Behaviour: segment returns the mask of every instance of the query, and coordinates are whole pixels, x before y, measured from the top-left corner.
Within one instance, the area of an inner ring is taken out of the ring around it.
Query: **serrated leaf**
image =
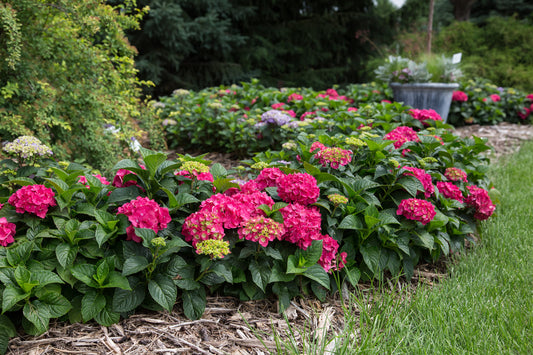
[[[35,180],[29,178],[23,177],[18,177],[7,181],[3,183],[5,184],[6,183],[15,184],[21,186],[35,185],[36,184]]]
[[[424,188],[422,184],[417,178],[409,176],[405,176],[398,180],[398,185],[399,185],[405,189],[412,197],[416,197],[418,191],[424,191]]]
[[[391,214],[396,212],[393,211],[383,211],[379,213],[379,220],[380,220],[379,224],[380,226],[384,225],[395,224],[400,224],[400,222]]]
[[[132,171],[141,170],[141,169],[138,164],[134,161],[130,159],[124,159],[115,164],[115,165],[112,169],[113,171],[117,171],[120,169],[124,169]]]
[[[171,278],[161,275],[157,275],[154,279],[150,280],[148,284],[148,289],[152,299],[164,308],[170,312],[174,306],[177,296],[177,291],[176,286]]]
[[[126,290],[117,288],[114,293],[112,304],[113,311],[121,313],[129,312],[134,310],[141,305],[144,300],[146,296],[146,290],[144,284],[139,284],[131,290]]]
[[[355,267],[350,267],[352,268],[344,268],[345,273],[348,280],[353,287],[357,287],[357,285],[361,276],[361,273],[359,269]]]
[[[183,308],[185,316],[189,319],[195,320],[200,318],[204,312],[206,304],[206,295],[205,290],[203,287],[196,290],[188,291],[184,291],[182,296],[183,302]]]
[[[167,156],[165,154],[161,153],[157,153],[155,154],[151,154],[144,157],[143,160],[146,167],[150,174],[150,176],[154,176],[157,170],[160,166],[161,164],[167,160]]]
[[[313,176],[321,173],[320,169],[311,164],[307,162],[304,162],[303,165],[306,172]]]
[[[269,246],[267,246],[264,250],[266,255],[276,260],[283,260],[283,258],[281,254],[278,250],[273,248]]]
[[[412,236],[412,238],[415,243],[416,244],[421,246],[424,247],[429,250],[433,250],[434,244],[434,236],[426,231],[422,231],[421,233],[417,233]]]
[[[323,240],[314,240],[311,244],[306,250],[298,249],[295,254],[297,259],[299,260],[299,266],[309,267],[317,263],[322,255],[323,247]],[[302,263],[303,260],[303,265]]]
[[[10,311],[12,307],[16,305],[20,301],[30,297],[31,293],[29,292],[25,292],[18,287],[10,286],[12,285],[7,285],[3,292],[2,297],[2,313],[5,312]]]
[[[200,202],[200,200],[188,193],[179,193],[176,197],[177,202],[177,206],[178,208],[186,204]]]
[[[99,293],[94,290],[91,290],[85,294],[82,299],[81,311],[82,315],[84,321],[88,321],[94,318],[99,312],[105,308],[106,304],[106,300],[105,296]]]
[[[111,192],[111,193],[108,198],[108,203],[112,203],[121,202],[123,201],[128,202],[132,200],[134,200],[139,196],[141,195],[138,187],[134,186],[127,186],[129,187],[118,188]]]
[[[195,290],[203,286],[198,282],[192,279],[175,279],[174,282],[178,288],[182,289],[183,290]]]
[[[72,307],[69,301],[63,296],[59,293],[55,292],[48,292],[38,298],[40,302],[48,307],[49,314],[51,318],[57,318],[62,316],[69,312]]]
[[[211,166],[210,171],[214,179],[222,178],[227,176],[227,171],[220,163],[216,163]]]
[[[50,183],[56,190],[58,194],[62,194],[65,191],[69,189],[69,185],[65,182],[63,180],[52,178],[45,178],[44,180]]]
[[[353,214],[346,216],[337,227],[338,229],[342,229],[359,230],[364,228],[362,223],[359,217],[354,214]]]
[[[380,248],[377,246],[373,246],[361,245],[360,250],[364,261],[367,266],[374,275],[378,275],[381,271],[379,267],[380,257],[381,257]]]
[[[298,258],[294,255],[290,255],[288,258],[287,263],[287,271],[285,271],[289,274],[300,274],[306,270],[306,268],[299,267],[299,262]]]
[[[248,267],[252,276],[252,280],[264,293],[265,288],[268,283],[269,278],[271,270],[263,261],[260,265],[254,258],[250,263]]]
[[[324,287],[329,290],[330,288],[330,284],[329,277],[327,273],[324,269],[324,268],[317,264],[316,264],[307,268],[302,274],[308,278],[309,278],[315,281]]]
[[[100,248],[114,233],[115,232],[107,233],[101,225],[99,225],[96,227],[95,234],[95,240],[97,243]]]
[[[131,288],[128,279],[120,273],[116,271],[111,271],[109,274],[107,281],[104,285],[100,286],[103,288],[118,288],[128,290],[132,289]]]
[[[38,282],[40,287],[50,284],[58,283],[59,284],[63,284],[64,282],[56,273],[43,269],[39,270],[32,270],[31,273],[32,274],[32,278]]]
[[[56,248],[56,257],[61,266],[66,267],[73,264],[78,252],[78,247],[72,247],[70,244],[66,243],[60,243]]]
[[[284,282],[289,282],[293,281],[296,277],[296,274],[292,273],[293,274],[288,274],[284,271],[280,265],[276,264],[272,267],[271,273],[269,279],[269,283]]]
[[[211,268],[212,272],[221,277],[224,278],[225,281],[229,283],[233,283],[233,276],[231,271],[226,264],[218,263]]]
[[[98,287],[92,276],[96,273],[96,266],[89,264],[78,264],[73,266],[70,270],[72,275],[73,276],[80,281],[81,281],[89,286],[94,287]]]
[[[125,260],[123,266],[122,275],[124,276],[128,276],[136,273],[145,269],[149,264],[148,260],[145,257],[141,256],[132,256]]]
[[[39,300],[35,300],[29,303],[26,303],[23,309],[23,315],[28,321],[32,323],[38,333],[45,333],[48,329],[49,321],[51,317],[49,313],[49,309],[46,305],[39,302]]]
[[[114,312],[107,307],[105,307],[105,308],[95,315],[94,319],[100,324],[104,326],[108,327],[119,322],[120,320],[120,314],[115,312]]]

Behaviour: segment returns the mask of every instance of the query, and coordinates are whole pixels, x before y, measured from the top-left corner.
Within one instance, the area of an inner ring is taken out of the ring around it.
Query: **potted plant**
[[[415,61],[399,56],[389,56],[386,62],[375,70],[376,75],[378,79],[388,82],[393,92],[394,100],[400,102],[418,109],[432,109],[438,112],[445,122],[448,115],[453,92],[460,86],[456,82],[462,74],[458,66],[458,62],[444,56],[433,55],[422,57],[419,61]]]

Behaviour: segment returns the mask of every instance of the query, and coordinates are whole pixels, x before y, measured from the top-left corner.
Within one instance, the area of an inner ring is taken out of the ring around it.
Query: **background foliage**
[[[141,138],[141,130],[138,124],[152,127],[153,116],[140,102],[140,82],[136,76],[137,71],[134,67],[134,50],[124,37],[124,30],[137,28],[142,12],[128,16],[126,7],[120,12],[98,0],[81,1],[73,0],[49,1],[35,0],[7,0],[0,3],[0,29],[2,36],[0,42],[0,136],[4,142],[25,134],[37,136],[42,142],[52,145],[59,158],[79,159],[97,167],[110,166],[118,160],[131,137]],[[162,144],[162,140],[154,130],[153,141]]]

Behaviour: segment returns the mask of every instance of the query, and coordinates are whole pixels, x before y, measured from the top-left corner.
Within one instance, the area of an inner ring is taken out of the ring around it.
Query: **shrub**
[[[125,40],[124,30],[138,28],[139,15],[128,15],[104,4],[103,0],[67,0],[58,5],[37,0],[9,0],[0,4],[0,29],[8,35],[0,40],[0,103],[1,137],[5,142],[21,135],[33,135],[52,147],[59,158],[84,161],[99,168],[112,166],[128,147],[131,137],[141,140],[142,132],[138,126],[147,127],[154,126],[155,117],[140,101],[140,82],[136,77],[133,59],[135,51]],[[163,143],[154,129],[151,138],[154,143]]]

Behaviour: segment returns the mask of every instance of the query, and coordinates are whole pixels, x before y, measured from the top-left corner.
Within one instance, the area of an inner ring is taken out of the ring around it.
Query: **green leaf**
[[[380,220],[379,224],[380,226],[384,225],[395,224],[400,224],[400,222],[396,219],[394,210],[384,210],[379,213],[379,220]]]
[[[326,299],[327,294],[327,290],[317,282],[311,282],[311,289],[317,298],[322,302],[324,302]]]
[[[404,188],[412,197],[416,197],[418,191],[424,191],[424,188],[422,184],[417,178],[410,176],[405,176],[398,180],[397,184]]]
[[[276,260],[283,260],[283,258],[281,254],[278,250],[273,248],[269,246],[267,246],[264,250],[266,255]]]
[[[229,189],[230,188],[238,188],[239,186],[237,183],[233,182],[234,178],[216,178],[218,179],[214,179],[213,184],[217,193],[222,193]]]
[[[163,275],[157,275],[154,279],[150,280],[148,284],[148,289],[152,299],[160,305],[165,309],[171,312],[174,305],[176,301],[177,295],[177,291],[176,286],[171,278]]]
[[[309,163],[304,161],[303,165],[306,172],[313,176],[317,175],[321,173],[320,169]]]
[[[379,265],[381,255],[379,246],[375,246],[361,245],[360,250],[364,261],[370,270],[374,275],[378,275],[381,271]]]
[[[119,322],[120,320],[120,314],[112,311],[106,307],[105,308],[101,310],[98,314],[95,315],[94,319],[100,324],[104,326],[108,327]]]
[[[343,229],[358,230],[365,228],[364,227],[359,217],[354,214],[350,214],[343,219],[337,228],[339,229]]]
[[[12,179],[6,182],[3,183],[7,183],[14,184],[21,186],[35,185],[36,184],[35,180],[29,178],[23,177],[17,177],[16,179]]]
[[[96,283],[93,278],[96,272],[96,266],[91,264],[76,264],[70,269],[72,276],[81,281],[89,286],[94,287],[99,287]]]
[[[122,201],[128,202],[137,198],[140,194],[139,188],[135,186],[127,186],[129,187],[118,188],[111,192],[111,193],[108,198],[108,203],[109,203],[124,202]]]
[[[55,273],[44,269],[39,269],[41,270],[31,270],[32,278],[37,281],[40,287],[42,287],[49,284],[55,284],[53,283],[62,284],[65,282]]]
[[[49,312],[49,308],[38,300],[35,300],[29,303],[26,303],[23,309],[23,313],[25,317],[28,321],[32,323],[38,333],[45,333],[48,329],[49,321],[51,317]]]
[[[7,285],[3,292],[2,297],[2,313],[9,311],[20,301],[30,297],[31,293],[29,292],[25,292],[18,287],[10,286],[12,285]]]
[[[296,277],[295,273],[288,274],[282,269],[281,265],[275,264],[272,268],[268,283],[283,282],[289,282],[293,281]]]
[[[78,247],[73,247],[68,243],[61,243],[56,247],[56,251],[55,251],[57,259],[59,262],[61,266],[66,267],[73,264],[78,252]]]
[[[131,290],[128,279],[119,272],[117,271],[111,271],[109,274],[107,281],[104,285],[100,286],[103,288],[118,288],[126,290]]]
[[[272,290],[278,297],[279,305],[279,311],[282,312],[286,310],[290,305],[290,294],[288,289],[285,285],[278,283],[277,283],[273,285]]]
[[[125,260],[123,267],[122,275],[127,276],[134,274],[145,269],[149,264],[148,260],[145,257],[141,256],[134,256]]]
[[[286,273],[289,274],[299,274],[303,273],[306,269],[306,268],[299,267],[299,262],[298,258],[294,255],[290,255],[288,258],[287,263],[287,269]]]
[[[115,232],[107,233],[101,225],[97,225],[95,232],[95,239],[99,247],[101,247],[114,233]]]
[[[120,169],[124,169],[132,171],[141,170],[138,163],[130,159],[124,159],[115,164],[115,165],[112,169],[113,171],[117,171]]]
[[[211,271],[217,275],[223,277],[225,281],[229,283],[233,283],[233,276],[231,271],[228,267],[228,265],[220,263],[218,263],[211,267]]]
[[[182,289],[183,290],[195,290],[203,286],[198,282],[193,279],[187,279],[189,278],[185,279],[178,279],[174,280],[174,282],[178,288]]]
[[[264,292],[270,276],[271,270],[265,262],[258,263],[255,259],[252,259],[249,265],[249,269],[251,273],[253,282]]]
[[[203,287],[196,290],[188,291],[184,291],[182,295],[183,303],[183,308],[185,316],[189,319],[195,320],[200,318],[204,312],[206,304],[206,295],[205,290]]]
[[[357,285],[361,276],[361,273],[359,269],[355,267],[346,268],[348,267],[344,268],[345,273],[348,280],[353,287],[357,287]]]
[[[315,264],[306,269],[303,273],[303,275],[315,281],[324,287],[329,290],[330,288],[330,283],[329,276],[325,270],[320,265],[316,264]]]
[[[200,200],[188,193],[179,193],[176,198],[177,202],[177,206],[178,208],[181,207],[186,204],[200,202]]]
[[[165,154],[161,153],[155,153],[157,154],[152,154],[144,157],[143,160],[146,167],[150,174],[150,176],[154,176],[157,171],[157,170],[161,164],[167,160],[167,156]]]
[[[434,236],[426,231],[422,231],[421,233],[415,233],[412,237],[413,240],[415,244],[424,247],[429,250],[433,250],[434,246]]]
[[[92,319],[101,311],[105,308],[106,304],[106,300],[105,296],[98,292],[94,290],[90,290],[83,296],[81,309],[83,320],[86,322]]]
[[[370,215],[365,215],[364,218],[365,222],[367,226],[367,228],[371,228],[376,225],[380,222],[380,219],[378,217],[374,217]]]
[[[322,255],[323,244],[323,240],[315,240],[306,250],[298,249],[295,254],[299,262],[298,266],[300,267],[305,266],[303,267],[308,267],[316,264]]]
[[[121,313],[129,312],[134,310],[141,305],[144,300],[146,296],[146,291],[145,287],[142,283],[138,283],[132,290],[126,290],[118,288],[115,291],[113,298],[112,305],[113,311]]]
[[[53,178],[45,178],[44,180],[50,183],[56,190],[58,194],[62,194],[65,191],[69,189],[69,187],[67,183],[62,180]]]
[[[16,336],[16,331],[15,327],[11,321],[8,317],[4,315],[0,315],[0,353],[5,354],[8,348],[10,338]]]
[[[48,292],[43,295],[39,297],[39,302],[47,306],[48,308],[50,318],[57,318],[67,314],[72,307],[69,301],[63,296],[59,293],[55,292]]]
[[[10,265],[14,267],[25,264],[25,263],[29,258],[34,246],[34,242],[22,242],[14,247],[8,248],[6,257]]]
[[[222,178],[227,176],[227,171],[220,163],[216,163],[211,166],[210,171],[214,179]]]

